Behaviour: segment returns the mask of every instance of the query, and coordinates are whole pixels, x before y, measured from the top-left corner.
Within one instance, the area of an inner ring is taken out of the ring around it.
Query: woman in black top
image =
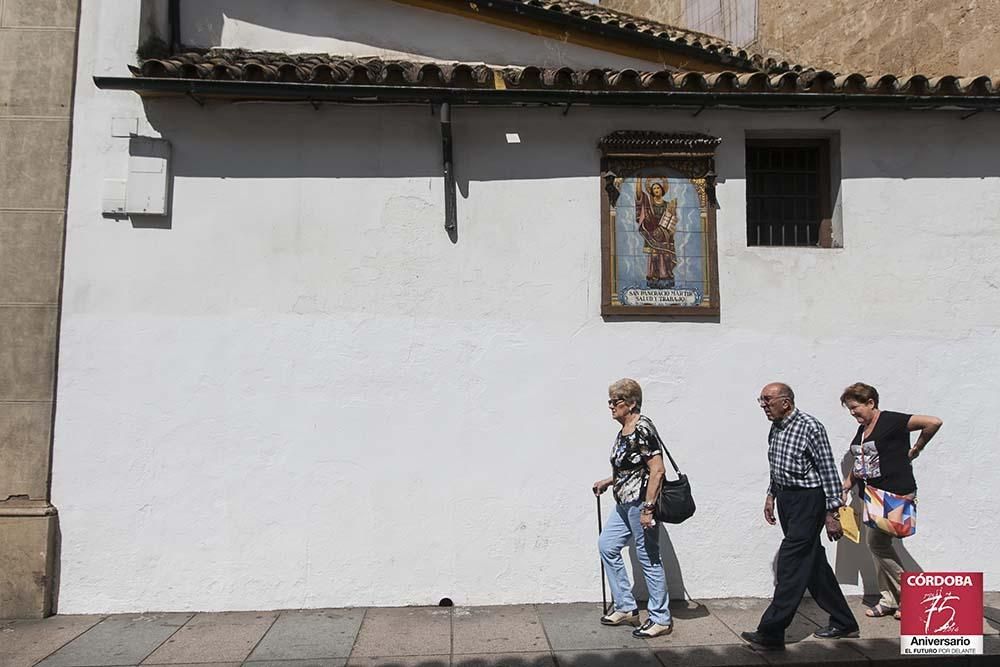
[[[850,447],[855,460],[853,467],[843,482],[844,502],[846,506],[848,493],[857,483],[867,483],[878,489],[915,499],[917,487],[911,463],[917,457],[943,424],[942,420],[934,416],[915,415],[879,410],[879,392],[873,387],[863,383],[856,383],[844,389],[840,402],[860,424]],[[878,603],[866,611],[868,617],[881,617],[893,614],[898,618],[900,579],[903,568],[901,560],[893,545],[893,536],[881,530],[869,527],[867,531],[867,543],[873,556],[881,597]],[[910,431],[921,431],[916,442],[911,448]]]

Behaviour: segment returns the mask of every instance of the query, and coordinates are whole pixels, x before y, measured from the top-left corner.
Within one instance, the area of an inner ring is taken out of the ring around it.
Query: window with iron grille
[[[747,224],[747,246],[799,246],[832,247],[830,168],[829,140],[823,139],[781,140],[754,139],[746,141]]]

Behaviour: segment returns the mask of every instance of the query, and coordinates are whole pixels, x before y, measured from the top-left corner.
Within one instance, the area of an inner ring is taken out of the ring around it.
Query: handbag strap
[[[860,428],[859,441],[859,456],[862,466],[862,472],[864,476],[864,481],[866,484],[869,477],[867,467],[867,461],[864,448],[864,443],[865,439],[864,432],[865,427],[861,424]]]
[[[661,439],[659,445],[663,451],[666,455],[671,464],[674,469],[676,474],[679,476],[682,475],[677,465],[667,449],[666,448]]]
[[[654,425],[650,422],[652,434],[656,437],[659,446],[670,462],[677,475],[680,477],[681,473],[676,463],[665,446]]]

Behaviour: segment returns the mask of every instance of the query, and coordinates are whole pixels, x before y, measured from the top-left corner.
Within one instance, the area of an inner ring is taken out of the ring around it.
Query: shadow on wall
[[[658,529],[660,534],[659,545],[661,560],[666,576],[668,590],[671,601],[683,601],[688,599],[681,566],[667,529],[661,525]],[[633,547],[629,546],[628,550],[633,575],[633,594],[637,600],[648,601],[648,589],[642,573],[642,568],[638,560]]]
[[[144,100],[148,121],[173,147],[173,173],[179,177],[248,178],[381,178],[442,176],[441,127],[436,111],[428,106],[383,106],[321,105],[318,110],[306,103],[212,102],[203,107],[185,98]],[[720,180],[745,178],[742,147],[731,138],[741,119],[735,112],[714,112],[712,120],[692,119],[689,114],[630,109],[572,108],[568,114],[557,108],[458,108],[453,110],[455,169],[460,192],[467,198],[469,182],[587,177],[597,179],[600,173],[598,139],[614,130],[629,128],[665,131],[707,131],[730,129],[719,150],[717,164]],[[984,133],[975,120],[947,122],[954,132],[925,136],[915,145],[905,117],[893,114],[898,130],[880,132],[877,145],[867,141],[862,152],[855,142],[842,140],[841,179],[946,177],[977,178],[1000,175],[1000,133]],[[913,133],[920,129],[921,114],[913,112]],[[520,143],[507,143],[506,134],[517,133]],[[882,114],[874,113],[866,115],[876,122]]]
[[[185,99],[145,101],[148,123],[172,145],[170,192],[175,178],[242,179],[373,179],[426,178],[443,185],[442,140],[438,114],[429,107],[368,107],[325,105],[316,110],[309,104],[233,103],[210,102],[204,107]],[[527,111],[471,110],[454,113],[454,150],[459,222],[473,182],[554,178],[577,176],[598,179],[600,166],[597,139],[617,127],[607,117],[584,119],[567,126],[559,109],[535,109]],[[170,219],[133,219],[134,226],[171,228]],[[505,133],[519,132],[520,144],[507,144]],[[444,199],[435,202],[444,217]]]
[[[539,654],[476,655],[445,657],[378,659],[377,664],[381,667],[448,667],[449,663],[453,667],[550,667],[555,663],[548,652]],[[634,649],[613,649],[566,652],[558,651],[558,664],[563,667],[617,667],[623,665],[647,665],[659,664],[645,646],[638,646]],[[734,655],[742,656],[750,664],[757,664],[751,650],[737,645],[722,645],[718,646],[679,647],[677,656],[669,655],[670,648],[662,654],[667,660],[673,658],[684,661],[676,664],[716,665],[733,664]]]
[[[145,100],[147,120],[172,145],[173,173],[180,177],[233,178],[381,178],[442,177],[442,140],[438,113],[429,106],[379,106],[323,105],[317,110],[307,103],[253,102],[208,102],[203,108],[189,99]],[[599,177],[597,140],[619,123],[609,123],[607,118],[580,118],[574,123],[566,123],[558,109],[504,110],[461,109],[454,112],[454,139],[456,175],[461,193],[467,197],[469,181],[541,179],[578,176]],[[517,132],[521,143],[512,145],[505,141],[505,132]]]
[[[536,56],[550,61],[559,54],[553,51],[553,39],[538,45],[536,54],[511,54],[511,47],[482,36],[491,32],[504,33],[522,46],[537,41],[533,36],[479,25],[483,29],[462,31],[458,28],[469,20],[444,13],[395,3],[388,0],[285,0],[278,4],[270,0],[242,0],[236,3],[226,0],[201,0],[197,2],[181,0],[181,41],[189,47],[206,48],[223,46],[224,31],[239,31],[239,24],[258,28],[255,32],[266,39],[266,50],[275,50],[283,42],[294,43],[294,36],[358,43],[370,46],[374,52],[380,50],[417,54],[417,58],[445,61],[506,62],[519,55],[537,65]],[[157,23],[146,22],[144,37],[149,38],[154,31],[161,32],[166,29],[164,0],[143,0],[143,15],[159,18]],[[306,47],[298,51],[316,51],[320,49]],[[345,48],[339,55],[351,55]],[[165,41],[166,35],[154,35]]]
[[[862,504],[856,493],[850,505],[858,518],[858,522],[861,534],[859,544],[843,537],[838,543],[834,571],[840,584],[857,585],[860,579],[866,601],[871,597],[877,598],[879,594],[874,566],[871,555],[866,545],[867,527],[860,522]],[[846,451],[842,458],[840,467],[843,479],[852,468],[854,459],[850,452]]]

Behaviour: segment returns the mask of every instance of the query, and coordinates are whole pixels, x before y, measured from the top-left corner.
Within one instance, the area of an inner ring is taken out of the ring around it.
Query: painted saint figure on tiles
[[[647,287],[655,289],[674,288],[674,269],[676,264],[675,235],[678,220],[677,215],[677,198],[668,200],[666,196],[669,186],[666,179],[650,179],[636,178],[636,221],[644,242],[643,252],[648,255],[646,278]]]

